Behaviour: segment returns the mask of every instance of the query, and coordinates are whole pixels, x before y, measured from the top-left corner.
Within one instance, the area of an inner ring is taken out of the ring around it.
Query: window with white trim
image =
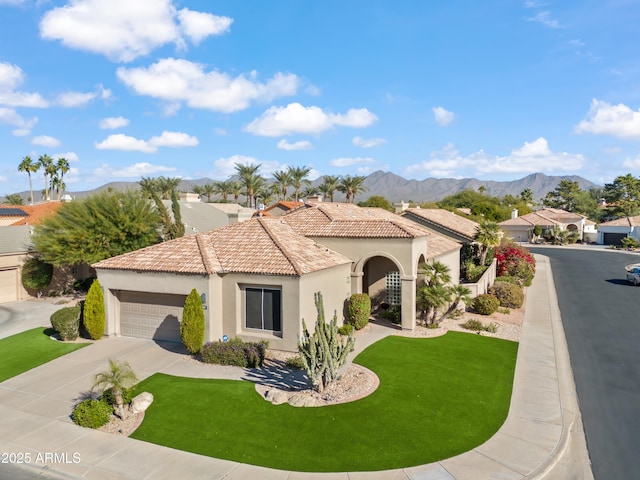
[[[274,288],[252,287],[245,287],[245,328],[263,330],[278,332],[282,332],[282,294],[281,289]]]

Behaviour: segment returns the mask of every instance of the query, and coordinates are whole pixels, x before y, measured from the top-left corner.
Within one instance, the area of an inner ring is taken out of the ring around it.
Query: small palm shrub
[[[350,296],[348,309],[349,317],[349,321],[355,328],[357,330],[364,328],[368,323],[371,312],[371,300],[367,293],[357,293]]]
[[[103,291],[97,278],[91,285],[83,305],[82,313],[84,326],[91,339],[96,340],[100,339],[104,334],[106,319]]]
[[[50,318],[52,327],[56,330],[63,341],[73,341],[77,339],[79,335],[80,319],[80,306],[76,306],[72,307],[65,307],[53,313]]]
[[[521,287],[515,284],[504,282],[500,282],[496,281],[488,291],[498,299],[501,307],[514,308],[516,309],[522,307],[524,300],[524,293]]]
[[[105,401],[110,405],[117,405],[117,400],[113,393],[113,386],[104,390],[101,396],[101,400]],[[135,386],[131,387],[126,387],[122,388],[122,392],[123,404],[129,404],[135,395]]]
[[[258,342],[244,342],[238,338],[234,338],[226,342],[219,341],[206,343],[200,351],[201,360],[206,363],[253,368],[262,367],[264,364],[268,342],[263,340]]]
[[[98,400],[88,399],[81,402],[74,410],[72,414],[72,419],[74,423],[80,426],[95,429],[107,424],[109,421],[113,412],[113,407],[104,400]]]
[[[181,341],[190,354],[194,354],[200,351],[204,343],[205,325],[204,311],[201,299],[196,289],[192,290],[185,300],[180,330]]]
[[[473,309],[479,313],[483,315],[490,315],[495,312],[500,306],[500,301],[494,296],[490,294],[481,294],[474,298]]]

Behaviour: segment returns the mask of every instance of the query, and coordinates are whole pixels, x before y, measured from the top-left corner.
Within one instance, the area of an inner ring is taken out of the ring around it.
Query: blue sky
[[[234,172],[234,163],[260,163],[265,177],[287,165],[312,167],[314,174],[364,174],[383,169],[411,179],[440,178],[516,179],[535,172],[557,175],[577,174],[602,185],[623,174],[640,175],[640,0],[523,1],[495,0],[471,1],[286,0],[198,1],[158,0],[0,0],[0,194],[28,190],[28,176],[16,170],[24,155],[66,157],[73,169],[64,177],[69,191],[87,190],[115,180],[136,181],[145,176],[225,179]],[[43,189],[40,172],[34,175],[34,189]]]

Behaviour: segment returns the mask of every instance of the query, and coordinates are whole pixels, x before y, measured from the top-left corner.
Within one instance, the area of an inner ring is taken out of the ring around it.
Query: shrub
[[[83,305],[82,316],[83,314],[83,323],[86,330],[91,339],[95,340],[99,339],[103,336],[105,328],[105,309],[102,288],[97,278],[91,285],[85,301]]]
[[[84,427],[96,429],[108,423],[113,412],[113,407],[103,400],[88,399],[81,402],[74,410],[72,414],[72,419],[75,424]]]
[[[518,278],[523,286],[530,286],[532,280],[535,274],[535,259],[529,250],[513,242],[504,242],[495,250],[495,257],[497,260],[497,276],[512,276]]]
[[[59,333],[61,340],[66,341],[73,341],[77,339],[79,335],[80,319],[80,306],[75,306],[73,307],[65,307],[53,313],[50,318],[52,327]]]
[[[496,333],[498,329],[498,323],[492,322],[488,325],[485,326],[482,322],[476,319],[470,319],[460,326],[466,329],[475,331],[479,332],[480,331],[486,331],[490,333]]]
[[[96,279],[96,277],[91,277],[81,280],[76,280],[73,285],[74,290],[78,291],[79,292],[86,292],[90,289],[91,285]]]
[[[303,361],[301,356],[300,355],[296,355],[296,356],[291,357],[286,360],[286,366],[293,369],[299,369],[301,370],[305,368],[304,361]]]
[[[500,276],[495,279],[495,282],[503,282],[510,283],[518,285],[522,285],[519,279],[515,277],[504,275],[505,276]]]
[[[506,282],[500,282],[496,281],[488,291],[498,299],[501,307],[514,308],[521,308],[524,302],[524,294],[522,288],[518,285]]]
[[[338,332],[340,335],[347,336],[351,334],[353,332],[354,328],[352,324],[348,323],[347,323],[340,327],[339,326]]]
[[[104,390],[100,399],[110,405],[116,405],[116,400],[113,394],[113,386]],[[129,404],[135,395],[135,386],[127,388],[126,387],[122,388],[122,395],[124,404]]]
[[[205,325],[204,311],[201,299],[196,289],[192,290],[185,300],[180,330],[181,341],[190,354],[194,354],[200,351],[204,343]]]
[[[490,315],[495,312],[500,306],[500,301],[494,296],[490,294],[480,294],[474,299],[473,306],[474,310],[483,315]]]
[[[401,307],[396,305],[386,310],[383,310],[380,314],[381,317],[390,321],[395,324],[401,324]]]
[[[364,328],[368,323],[371,312],[371,300],[367,293],[357,293],[350,296],[348,309],[349,317],[349,321],[355,328],[357,330]]]
[[[25,287],[34,290],[42,290],[49,286],[51,282],[53,274],[53,265],[43,262],[40,259],[32,258],[25,262],[22,268],[22,282]]]
[[[621,239],[621,244],[623,248],[632,250],[638,248],[638,241],[634,238],[630,237],[626,237]]]
[[[254,368],[263,366],[267,348],[269,343],[265,341],[255,342],[244,342],[240,339],[234,338],[227,342],[220,341],[207,343],[201,348],[200,352],[201,360],[206,363]]]

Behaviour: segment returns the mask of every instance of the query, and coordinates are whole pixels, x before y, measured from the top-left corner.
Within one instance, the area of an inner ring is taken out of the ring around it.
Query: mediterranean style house
[[[420,277],[420,264],[437,260],[449,266],[452,278],[459,278],[459,243],[430,231],[402,217],[378,208],[362,208],[350,203],[304,203],[279,217],[263,216],[207,232],[190,235],[102,261],[93,265],[104,290],[107,315],[106,334],[136,336],[168,341],[179,341],[179,324],[185,297],[195,288],[201,296],[205,309],[205,341],[236,337],[248,340],[266,339],[273,349],[295,351],[302,332],[302,318],[311,329],[317,319],[313,293],[322,292],[328,317],[335,311],[340,321],[343,317],[351,293],[368,293],[374,301],[400,306],[402,313],[402,329],[413,330],[416,324],[416,290]]]

